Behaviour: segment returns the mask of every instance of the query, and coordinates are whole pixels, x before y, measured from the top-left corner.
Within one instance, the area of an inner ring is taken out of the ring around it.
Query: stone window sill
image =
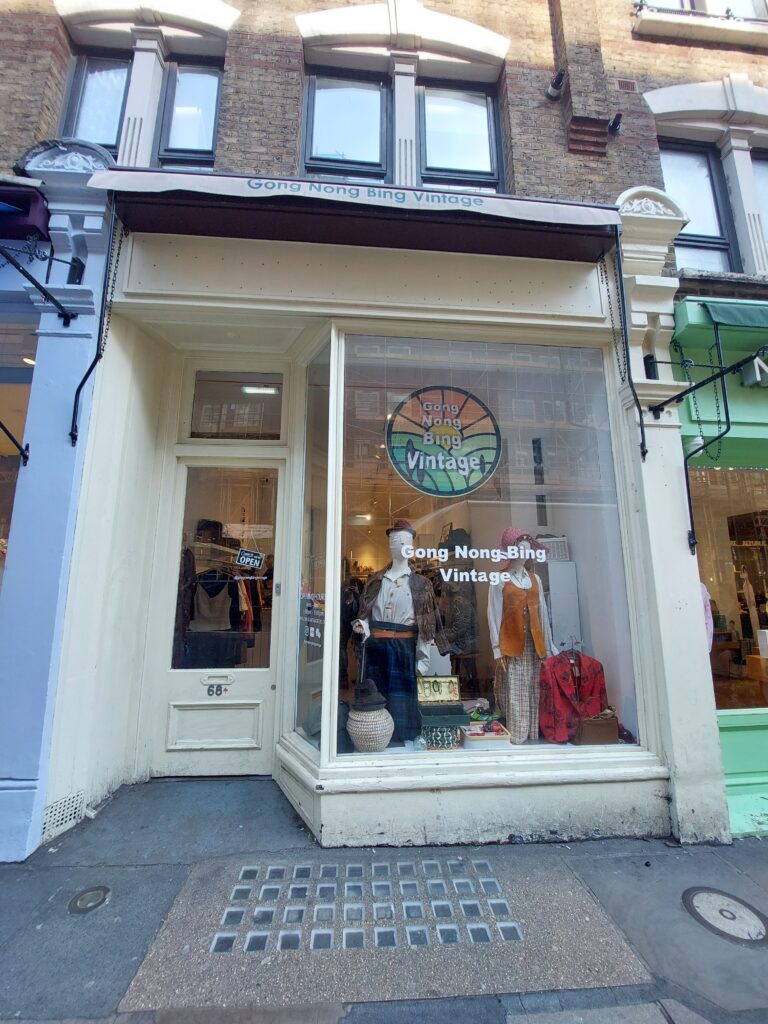
[[[682,39],[687,41],[718,42],[732,45],[756,48],[768,48],[768,22],[732,19],[703,14],[666,11],[644,7],[637,11],[633,23],[633,31],[636,36]]]

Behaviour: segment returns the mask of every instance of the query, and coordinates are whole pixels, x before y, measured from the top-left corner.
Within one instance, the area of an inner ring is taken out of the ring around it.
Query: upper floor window
[[[680,205],[690,219],[675,241],[675,252],[678,269],[687,268],[711,272],[740,271],[741,267],[733,235],[732,220],[727,200],[727,195],[717,152],[713,147],[663,143],[661,149],[661,160],[666,192]]]
[[[204,166],[213,164],[218,110],[221,73],[217,68],[188,66],[172,63],[168,65],[158,152],[158,161],[164,166]]]
[[[305,168],[308,173],[342,175],[346,177],[368,177],[387,182],[397,181],[394,164],[393,121],[413,118],[414,105],[391,86],[387,78],[339,76],[319,71],[308,79],[305,131]],[[418,184],[452,185],[497,190],[499,181],[495,103],[489,90],[467,88],[458,83],[444,85],[425,82],[417,87],[416,120],[406,133],[414,136],[420,157]]]
[[[120,134],[130,69],[130,59],[81,56],[77,58],[64,119],[62,134],[100,145],[116,155]]]
[[[385,83],[379,79],[353,79],[320,74],[311,76],[308,83],[308,103],[306,127],[305,164],[308,171],[370,176],[383,179],[386,175],[388,152],[387,138],[388,92]]]
[[[689,10],[699,14],[748,19],[763,19],[766,15],[764,0],[675,0],[671,2],[658,3],[651,6],[672,8],[677,7],[684,10]]]

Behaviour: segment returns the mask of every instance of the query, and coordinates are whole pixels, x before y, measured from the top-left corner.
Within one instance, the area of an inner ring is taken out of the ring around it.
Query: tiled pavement
[[[105,1024],[433,1024],[447,1020],[479,1024],[665,1024],[768,1024],[768,862],[768,843],[752,840],[726,848],[681,848],[660,841],[608,840],[578,844],[411,849],[319,850],[269,781],[239,780],[152,784],[122,789],[98,817],[37,852],[26,864],[0,866],[0,1021],[101,1021]],[[108,902],[87,914],[71,914],[69,904],[76,892],[101,884],[110,889]],[[687,892],[711,918],[706,927],[686,910],[681,897]]]

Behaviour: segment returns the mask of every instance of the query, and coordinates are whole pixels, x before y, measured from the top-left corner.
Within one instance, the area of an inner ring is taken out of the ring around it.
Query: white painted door
[[[184,477],[176,514],[182,516],[180,555],[167,561],[176,582],[163,588],[174,603],[175,614],[163,616],[164,622],[172,621],[172,637],[161,645],[166,663],[156,677],[156,690],[150,696],[152,742],[151,771],[153,775],[210,775],[271,774],[274,749],[274,719],[278,684],[281,538],[280,467],[275,463],[259,465],[249,461],[248,466],[191,465],[179,468]]]

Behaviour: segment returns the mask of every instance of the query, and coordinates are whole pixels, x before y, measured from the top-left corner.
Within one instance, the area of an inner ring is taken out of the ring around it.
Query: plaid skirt
[[[512,743],[521,744],[528,740],[539,742],[539,719],[540,669],[542,661],[537,654],[529,631],[526,631],[525,647],[518,657],[503,657],[496,667],[494,681],[494,695],[496,706],[506,718],[506,726],[510,733]]]
[[[371,636],[365,644],[365,676],[371,678],[386,701],[386,706],[394,721],[393,743],[413,739],[421,732],[421,728],[416,689],[416,638],[378,638]]]

